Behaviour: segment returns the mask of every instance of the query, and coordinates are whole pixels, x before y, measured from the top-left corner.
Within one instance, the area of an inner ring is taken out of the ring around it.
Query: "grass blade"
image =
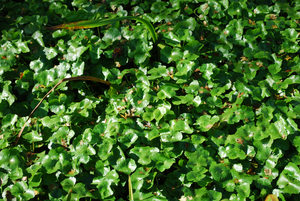
[[[72,189],[70,189],[67,196],[67,201],[71,201],[72,193]]]
[[[150,32],[151,35],[154,43],[156,44],[157,40],[157,36],[154,28],[150,22],[144,19],[138,17],[132,16],[126,16],[124,17],[120,17],[111,19],[107,19],[91,20],[81,21],[64,24],[59,25],[51,27],[47,27],[45,28],[49,30],[66,29],[80,29],[93,28],[110,24],[112,24],[119,21],[126,20],[135,20],[140,22],[143,23]]]
[[[133,191],[132,186],[130,175],[128,175],[128,181],[129,195],[129,199],[130,201],[134,201],[133,195]]]

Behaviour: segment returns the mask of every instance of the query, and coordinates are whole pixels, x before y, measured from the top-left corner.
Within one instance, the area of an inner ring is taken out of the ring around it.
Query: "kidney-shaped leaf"
[[[7,128],[5,127],[13,126],[17,120],[18,116],[15,114],[9,114],[5,116],[2,120],[2,128]]]
[[[158,153],[159,151],[159,149],[157,148],[153,148],[146,146],[145,147],[141,146],[136,146],[130,150],[129,155],[133,158],[139,161],[137,162],[143,165],[147,165],[151,163],[151,157],[154,153]]]
[[[119,160],[117,161],[117,165],[115,167],[116,170],[126,174],[130,174],[136,170],[137,166],[134,160],[132,159],[126,159],[124,160]]]
[[[284,190],[285,193],[290,194],[299,194],[300,192],[300,180],[299,182],[300,175],[300,171],[298,167],[298,166],[291,162],[287,164],[287,165],[281,173],[279,178],[277,182],[278,187]]]
[[[44,138],[40,135],[39,134],[36,130],[33,130],[33,131],[24,135],[23,138],[29,141],[30,143],[35,142],[42,141],[43,139]]]
[[[166,170],[167,169],[169,169],[175,161],[175,160],[170,158],[164,154],[160,153],[156,153],[151,156],[151,157],[154,162],[155,160],[156,165],[155,165],[158,170],[162,172]]]
[[[197,125],[200,130],[204,132],[208,131],[212,128],[215,123],[219,121],[219,117],[217,116],[204,115],[202,116],[197,119],[195,124],[193,125]]]
[[[209,171],[214,179],[215,180],[219,182],[223,182],[228,180],[231,179],[231,175],[229,167],[226,167],[225,164],[221,163],[217,164],[215,164],[210,167],[209,170]]]

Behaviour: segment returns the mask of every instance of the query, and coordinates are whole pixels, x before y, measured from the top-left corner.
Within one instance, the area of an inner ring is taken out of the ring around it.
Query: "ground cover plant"
[[[0,128],[0,200],[299,200],[300,186],[300,140],[298,124],[300,116],[299,71],[299,30],[300,6],[299,2],[277,1],[201,1],[194,0],[150,1],[101,1],[75,0],[45,1],[29,0],[17,2],[1,0],[0,13],[1,44],[0,53]],[[108,25],[86,29],[60,29],[62,24],[88,20],[111,19],[132,16],[151,22],[155,30],[155,36],[141,21],[129,20],[115,21]],[[43,100],[44,96],[63,79],[80,76],[82,80],[63,82]],[[81,81],[88,77],[94,77],[105,82]],[[42,99],[41,104],[25,124],[29,115]],[[24,130],[17,143],[16,139],[24,124]]]

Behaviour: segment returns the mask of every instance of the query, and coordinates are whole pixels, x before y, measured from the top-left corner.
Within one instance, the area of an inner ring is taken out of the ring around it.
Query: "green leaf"
[[[62,186],[65,191],[67,192],[75,186],[76,182],[76,178],[74,177],[71,177],[64,179],[61,183]]]
[[[181,42],[178,37],[177,35],[176,35],[172,32],[167,32],[169,33],[164,33],[163,35],[163,39],[167,45],[180,47],[180,42]],[[164,49],[164,47],[160,48],[163,49]]]
[[[7,114],[2,120],[2,128],[6,128],[7,127],[12,126],[16,123],[18,116],[15,114]]]
[[[194,21],[194,18],[189,18],[189,19],[185,21],[181,21],[180,23],[177,23],[174,29],[174,31],[178,36],[180,40],[184,41],[188,41],[195,40],[195,39],[192,35],[191,29],[194,30],[196,25],[197,25],[196,21]]]
[[[199,56],[200,51],[202,47],[203,47],[205,46],[198,41],[199,40],[193,40],[195,41],[190,41],[184,46],[184,50],[185,50],[183,54],[185,55],[183,56],[189,60],[196,60]],[[189,52],[186,52],[187,51]]]
[[[265,36],[268,34],[263,21],[257,21],[256,24],[257,24],[257,28],[258,26],[261,31],[260,37],[263,39],[265,39]]]
[[[154,110],[153,114],[155,119],[158,121],[163,118],[166,113],[167,115],[167,112],[171,109],[171,105],[167,102],[163,102],[156,107],[158,108]]]
[[[174,77],[175,81],[177,79],[176,83],[178,84],[187,83],[191,76],[194,71],[193,70],[199,65],[193,61],[185,60],[182,61],[180,61],[176,68],[179,71],[177,72],[176,72]]]
[[[13,185],[13,186],[11,190],[11,194],[22,199],[28,200],[34,198],[35,196],[34,190],[32,188],[27,186],[27,185],[24,181],[20,181]]]
[[[281,87],[284,89],[287,89],[288,87],[288,85],[295,84],[300,84],[300,76],[298,75],[291,75],[290,77],[286,78],[282,84],[281,83]]]
[[[73,62],[71,69],[72,73],[76,76],[80,76],[83,75],[84,68],[85,64],[85,62],[81,61],[83,62],[78,61],[74,63]]]
[[[159,13],[163,12],[166,8],[166,7],[168,4],[168,2],[156,2],[152,4],[151,9],[154,13]]]
[[[171,56],[172,54],[172,48],[169,46],[167,46],[163,48],[160,52],[160,58],[162,62],[167,63],[169,64],[172,60]]]
[[[264,103],[261,104],[263,105],[259,108],[258,109],[256,112],[256,114],[259,118],[259,119],[261,118],[269,122],[273,119],[273,112],[275,109],[275,108],[270,106],[266,106],[266,104]]]
[[[173,48],[171,56],[172,61],[181,61],[183,58],[183,52],[178,48]]]
[[[144,167],[140,167],[131,175],[132,187],[132,188],[136,190],[140,190],[141,188],[148,189],[152,187],[154,183],[155,177],[157,173],[158,172],[151,172],[151,169],[153,168]]]
[[[161,172],[165,171],[165,170],[170,168],[175,162],[176,161],[172,158],[170,158],[166,155],[162,153],[154,153],[151,157],[151,158],[155,163],[156,170],[157,169]]]
[[[84,198],[82,197],[87,198],[85,197],[95,198],[95,196],[86,189],[86,185],[83,183],[77,183],[74,187],[72,193],[73,191],[72,195],[75,197],[80,198]]]
[[[260,162],[260,163],[264,163],[269,157],[272,151],[271,146],[273,142],[273,140],[271,139],[265,138],[267,139],[259,140],[254,141],[253,145],[257,148],[256,160]]]
[[[45,55],[46,53],[46,57],[49,61],[50,60],[55,57],[57,56],[58,52],[55,48],[51,47],[49,48],[45,47],[44,49]]]
[[[35,76],[36,79],[40,85],[38,85],[39,87],[48,86],[51,82],[52,84],[54,80],[57,79],[57,71],[54,70],[54,69],[50,69],[52,70],[44,71],[40,73]]]
[[[182,132],[190,134],[193,133],[193,129],[191,128],[190,127],[187,121],[186,120],[184,121],[180,119],[178,120],[172,120],[170,123],[170,128],[171,126],[172,130],[177,131],[182,131]]]
[[[207,63],[209,64],[202,64],[200,68],[200,70],[203,74],[203,77],[208,80],[211,80],[212,75],[215,73],[217,74],[219,71],[216,66],[216,65],[212,63]]]
[[[78,161],[78,163],[82,163],[87,164],[89,161],[91,156],[95,155],[96,153],[95,149],[87,142],[82,140],[79,139],[81,138],[77,138],[76,141],[78,142],[73,142],[74,144],[76,143],[75,150],[75,154],[74,159]]]
[[[269,179],[265,178],[259,178],[255,183],[256,187],[260,189],[268,188],[272,187],[271,182]]]
[[[38,42],[40,46],[45,47],[43,39],[43,35],[39,30],[33,33],[35,34],[32,35],[32,39],[33,38]]]
[[[59,100],[60,99],[51,99],[49,102],[49,107],[50,111],[57,114],[61,114],[65,112],[65,105],[62,104]]]
[[[117,78],[122,75],[121,74],[119,70],[119,69],[114,68],[112,69],[108,69],[104,67],[102,67],[102,73],[104,74],[104,78],[105,80],[109,80],[112,84],[120,84],[122,80],[123,79],[117,79]],[[109,88],[113,91],[114,91],[112,86]]]
[[[246,182],[245,182],[241,184],[236,187],[236,190],[239,196],[243,198],[249,197],[251,192],[250,185],[250,183]]]
[[[191,31],[193,31],[196,27],[198,25],[195,19],[196,18],[191,17],[186,20],[182,21],[181,21],[178,23],[176,25],[174,29],[174,30],[176,33],[178,29],[178,31],[181,29],[185,29]]]
[[[171,98],[176,95],[176,91],[179,89],[178,85],[166,83],[165,85],[164,85],[160,88],[158,94],[157,92],[157,96],[160,100],[161,99]]]
[[[217,107],[221,108],[223,105],[222,101],[221,99],[216,97],[217,96],[212,96],[214,97],[208,97],[206,100],[206,102],[209,106],[210,107],[214,108]]]
[[[108,44],[110,44],[117,40],[120,40],[121,38],[121,34],[118,29],[114,28],[112,28],[108,29],[105,33],[104,37],[101,39],[104,41]]]
[[[113,186],[119,182],[119,176],[115,170],[108,171],[105,175],[96,177],[93,178],[92,184],[96,184],[99,192],[101,196],[102,199],[109,197],[109,196],[113,195],[114,191],[112,189]]]
[[[219,117],[217,116],[204,115],[200,117],[199,117],[194,124],[195,125],[202,131],[204,132],[208,131],[212,128],[215,123],[219,121]]]
[[[6,171],[9,176],[10,179],[13,180],[21,179],[23,176],[23,166],[25,163],[24,159],[23,158],[18,155],[20,155],[18,149],[12,148],[14,149],[5,149],[1,150],[0,155],[0,162],[2,170]]]
[[[39,187],[41,185],[42,179],[42,173],[38,172],[39,173],[34,173],[34,174],[31,178],[29,184],[29,186],[34,187]]]
[[[287,40],[283,42],[281,46],[281,48],[285,51],[283,52],[290,53],[295,53],[300,49],[300,45],[299,47],[298,42],[294,42],[288,41]]]
[[[137,167],[135,161],[131,159],[125,159],[125,156],[123,152],[120,147],[119,147],[112,149],[112,150],[109,157],[108,158],[109,163],[117,170],[126,173],[124,174],[129,174],[133,172],[136,168]]]
[[[29,41],[23,42],[21,41],[23,40],[19,40],[15,43],[18,49],[19,54],[20,53],[23,52],[21,53],[26,53],[30,52],[30,50],[27,44],[28,42]]]
[[[44,100],[39,107],[35,112],[33,115],[36,117],[43,117],[47,116],[49,107],[48,104],[48,102]],[[41,100],[33,100],[31,103],[31,107],[33,110],[36,106],[40,101]]]
[[[43,66],[44,68],[44,64],[39,58],[38,60],[34,60],[30,62],[30,65],[29,65],[31,69],[35,71],[35,73],[41,72],[39,71],[42,70]]]
[[[24,135],[23,134],[23,138],[29,141],[30,143],[35,142],[41,141],[43,140],[42,136],[40,136],[38,132],[34,130],[33,131]]]
[[[66,60],[69,61],[75,61],[80,58],[80,57],[88,48],[89,47],[81,46],[77,43],[78,42],[73,41],[69,43],[71,44],[70,45],[68,49],[67,50],[68,53],[65,55],[64,55]],[[79,64],[79,62],[81,63],[85,63],[83,62],[78,61]]]
[[[146,108],[145,110],[147,111],[143,113],[142,118],[146,121],[150,122],[151,121],[155,118],[154,115],[153,111],[154,113],[154,108]]]
[[[11,92],[12,88],[11,83],[11,81],[5,81],[4,84],[2,94],[1,92],[0,96],[2,100],[6,100],[9,104],[11,106],[15,101],[15,97]]]
[[[271,64],[268,68],[269,72],[272,74],[278,74],[276,73],[280,72],[282,63],[282,59],[278,58],[277,57],[275,53],[273,53],[272,56],[273,60],[274,58],[275,64]]]
[[[261,34],[261,30],[258,28],[254,29],[249,29],[245,34],[245,36],[246,40],[253,41]],[[263,54],[263,52],[261,53]],[[261,55],[263,56],[265,55]]]
[[[53,38],[59,38],[64,36],[68,34],[68,30],[56,30],[56,31],[52,33]]]
[[[254,9],[254,12],[257,14],[268,14],[269,12],[269,7],[266,5],[260,5],[258,6]]]
[[[150,76],[148,76],[149,81],[150,80],[154,80],[161,77],[167,76],[167,71],[165,66],[161,66],[157,68],[151,68],[148,72],[149,75],[150,73]]]
[[[230,4],[228,8],[228,14],[232,16],[237,15],[239,16],[240,14],[241,16],[242,8],[240,5],[240,3],[236,2],[234,2]]]
[[[186,179],[189,181],[197,182],[202,180],[202,179],[206,177],[205,173],[208,171],[206,168],[202,167],[198,168],[196,170],[190,171],[186,174]]]
[[[129,154],[133,159],[138,160],[138,164],[139,163],[142,165],[147,165],[151,163],[151,157],[154,153],[158,153],[159,151],[160,150],[156,148],[152,148],[148,146],[143,147],[137,146],[136,146],[130,150]]]
[[[225,146],[227,147],[223,149],[221,146],[219,149],[219,151],[223,151],[225,152],[221,154],[225,154],[227,155],[229,159],[241,159],[241,160],[245,159],[247,155],[246,154],[239,146],[235,145],[228,145],[230,146]]]
[[[116,170],[124,173],[129,175],[130,174],[136,170],[137,166],[134,160],[132,159],[124,159],[126,160],[121,160],[117,161],[117,163],[115,167]]]
[[[201,146],[197,146],[197,150],[192,152],[190,152],[186,151],[185,154],[186,156],[189,160],[187,164],[187,167],[192,168],[190,169],[198,168],[201,166],[206,166],[211,163],[214,159],[210,156],[210,152],[204,148],[200,145]]]
[[[254,58],[259,58],[263,59],[264,58],[268,59],[269,57],[270,52],[262,51],[260,51],[254,54]]]
[[[165,114],[161,113],[165,111],[160,109],[155,109],[153,113],[153,115],[156,120],[157,121],[158,121],[163,118],[163,115]],[[150,117],[149,121],[151,119]]]
[[[126,133],[125,135],[120,137],[119,140],[119,141],[122,145],[123,146],[127,148],[128,148],[134,143],[135,143],[138,138],[138,135],[132,132],[135,132],[133,131],[125,131]]]
[[[234,38],[239,41],[242,40],[243,33],[243,29],[242,20],[240,19],[236,20],[238,19],[234,19],[230,21],[225,30],[225,32],[229,32],[230,35]]]
[[[67,173],[70,171],[71,167],[71,158],[70,154],[61,147],[57,147],[59,148],[51,149],[49,152],[43,159],[42,163],[48,174],[51,174],[59,170],[64,171],[62,172]]]
[[[97,124],[93,129],[93,132],[99,134],[99,135],[104,133],[107,127],[107,124],[103,123],[101,123]]]
[[[281,31],[281,34],[286,37],[286,39],[292,42],[296,42],[296,40],[298,37],[298,32],[293,28],[288,28],[283,31]]]
[[[99,43],[97,43],[98,41],[96,42],[92,44],[91,44],[89,53],[90,53],[91,62],[96,64],[96,62],[97,64],[99,60],[103,51],[101,48]]]
[[[195,189],[195,197],[200,200],[209,200],[220,201],[222,197],[222,193],[214,190],[208,190],[204,187],[200,189]]]
[[[172,101],[173,104],[177,105],[189,103],[193,102],[194,96],[192,94],[188,94],[185,96],[177,96],[173,97],[176,99]],[[200,102],[201,104],[201,99]]]
[[[291,195],[292,194],[299,194],[300,192],[300,182],[298,179],[300,175],[300,171],[298,167],[293,163],[289,162],[281,173],[278,180],[277,179],[277,184],[280,189],[283,189],[284,192]]]
[[[168,126],[166,126],[159,130],[160,131],[161,139],[162,142],[176,142],[182,140],[182,133],[175,130],[171,130],[171,129],[168,124]]]
[[[234,181],[231,180],[226,183],[226,188],[225,186],[226,191],[233,192],[235,188],[235,184]]]
[[[210,8],[208,4],[209,3],[204,3],[206,4],[203,4],[199,7],[197,11],[198,11],[199,14],[206,15],[209,13]]]
[[[198,94],[198,92],[200,88],[199,82],[197,80],[193,80],[195,81],[192,81],[188,87],[185,87],[186,94],[187,93],[191,93]]]
[[[193,144],[197,145],[198,144],[202,144],[205,140],[206,142],[206,138],[204,136],[196,135],[191,135],[191,139]]]

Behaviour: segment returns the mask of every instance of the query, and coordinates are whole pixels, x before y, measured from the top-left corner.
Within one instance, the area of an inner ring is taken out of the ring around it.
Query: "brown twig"
[[[18,134],[13,144],[15,146],[17,145],[20,138],[25,128],[27,122],[34,113],[38,108],[46,97],[52,92],[53,92],[55,88],[63,82],[68,81],[83,80],[87,81],[86,80],[99,82],[107,85],[110,86],[111,84],[110,82],[97,78],[89,76],[79,76],[77,77],[65,78],[61,80],[46,94],[33,110],[28,117],[19,133]]]

